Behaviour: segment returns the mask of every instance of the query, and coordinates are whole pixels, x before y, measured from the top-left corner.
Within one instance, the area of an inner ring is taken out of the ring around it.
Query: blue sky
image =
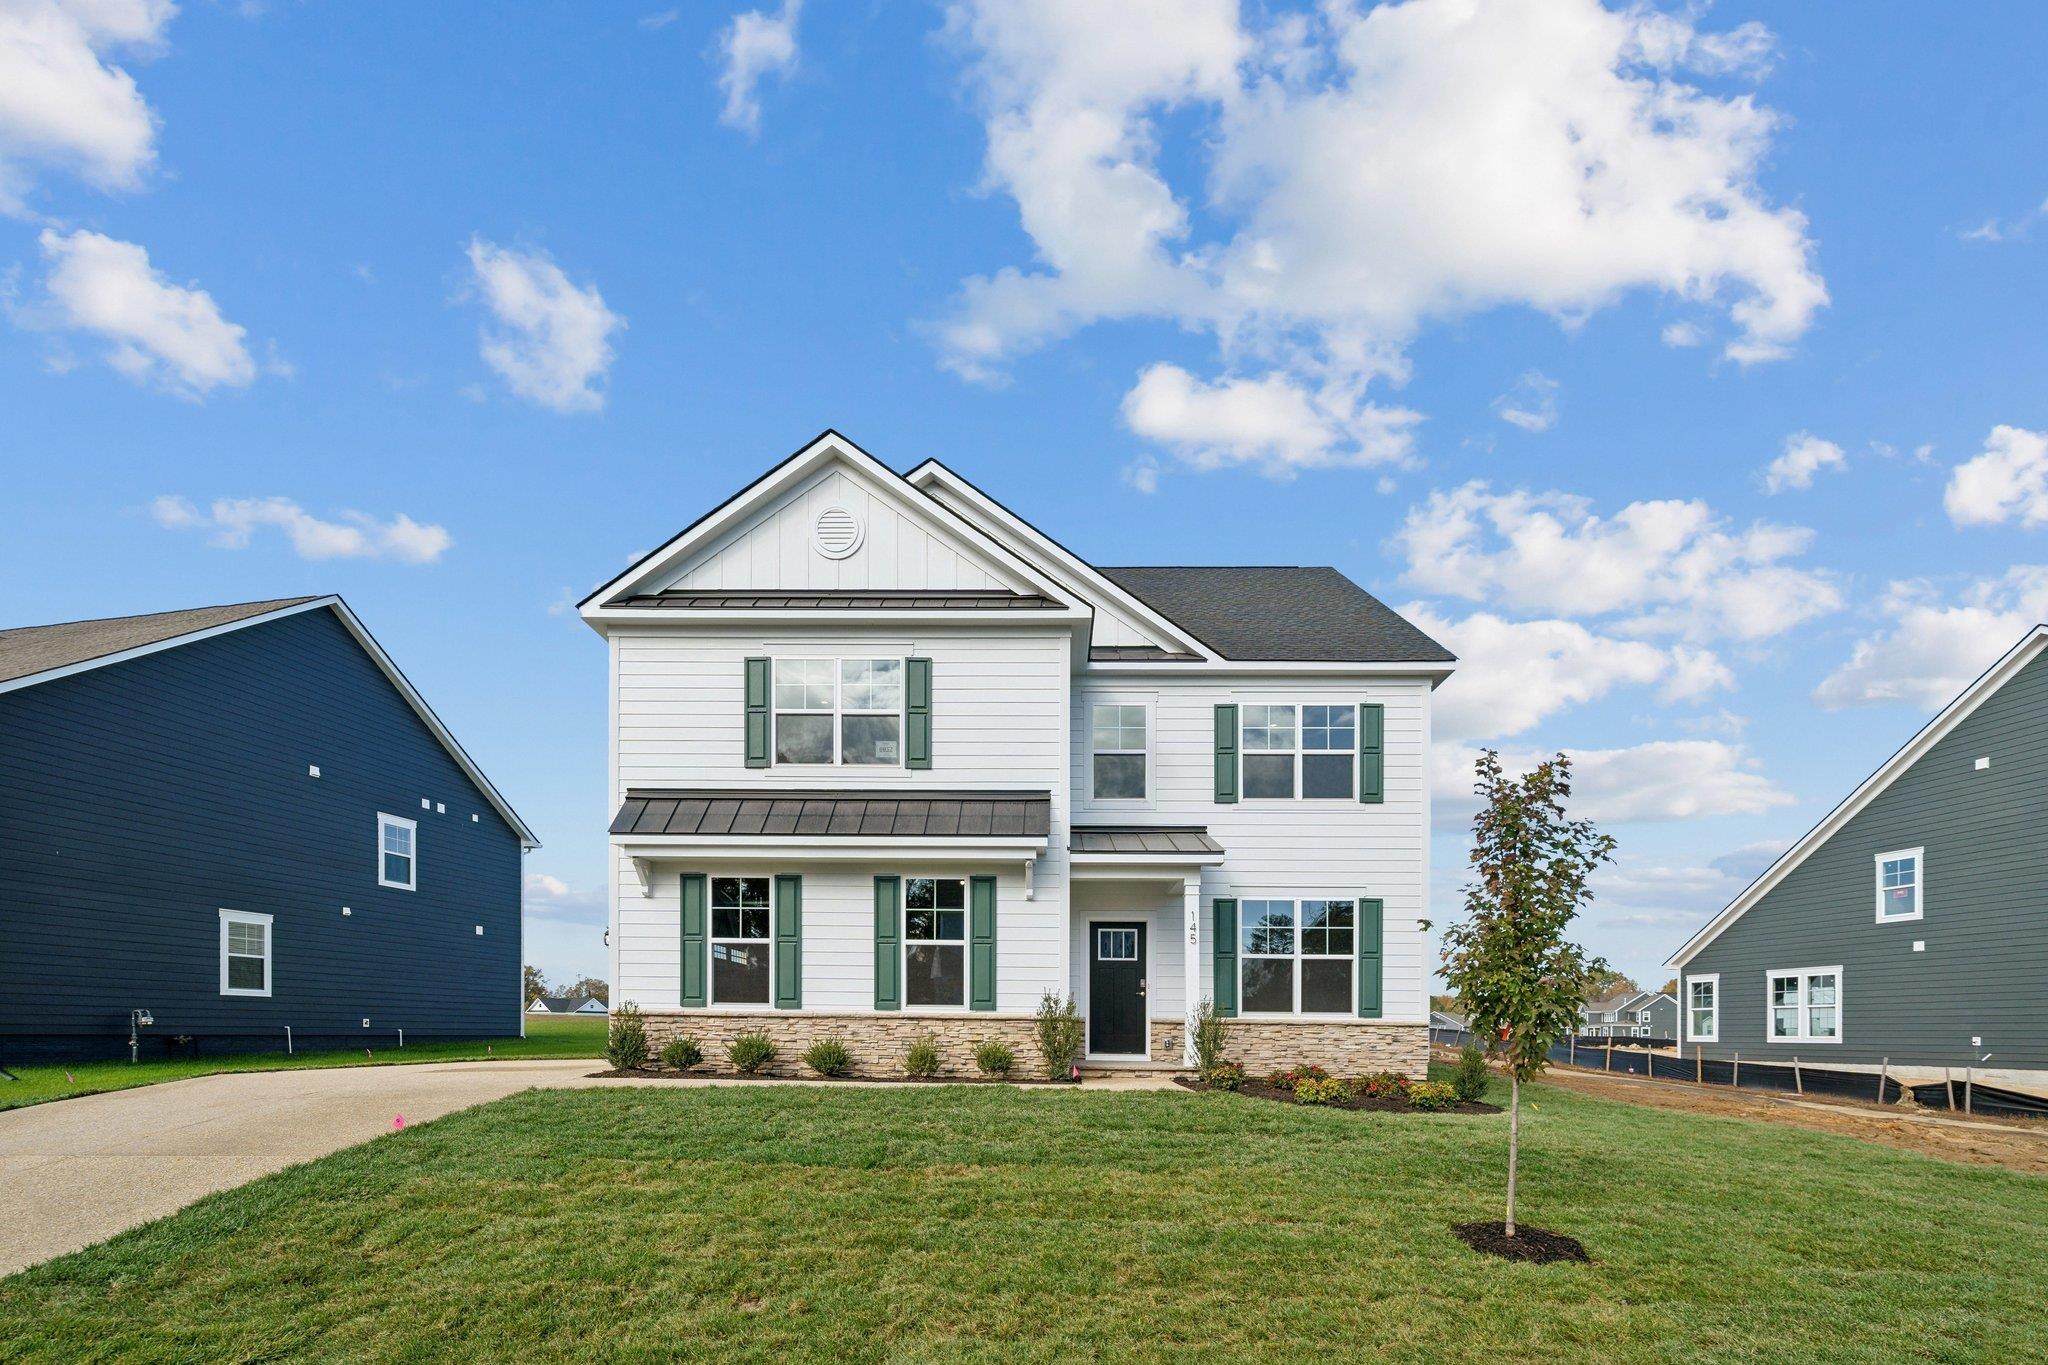
[[[420,5],[10,0],[0,14],[0,623],[22,624],[326,590],[345,595],[543,838],[529,862],[532,954],[553,976],[602,969],[604,649],[566,606],[828,424],[900,469],[936,455],[1097,562],[1329,562],[1440,631],[1469,665],[1440,695],[1441,813],[1454,823],[1460,762],[1475,745],[1580,754],[1583,807],[1613,827],[1624,853],[1583,927],[1588,944],[1641,976],[2030,624],[2048,616],[2048,97],[2048,26],[2037,6],[1513,4],[1077,6]],[[1461,851],[1454,824],[1438,840],[1437,917],[1453,914]]]

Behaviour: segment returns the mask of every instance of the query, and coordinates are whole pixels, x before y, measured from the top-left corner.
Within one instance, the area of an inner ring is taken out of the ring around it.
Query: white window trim
[[[416,821],[379,812],[377,817],[376,848],[377,883],[381,887],[417,891],[420,849]],[[384,831],[389,826],[403,827],[409,832],[411,852],[409,862],[410,880],[401,882],[387,879],[385,875]]]
[[[1878,853],[1874,857],[1874,882],[1875,922],[1880,923],[1904,923],[1924,919],[1926,890],[1925,884],[1926,862],[1923,846]],[[1915,912],[1903,915],[1888,915],[1884,913],[1885,899],[1883,881],[1883,866],[1885,862],[1911,857],[1914,861],[1915,873]]]
[[[1721,1002],[1720,976],[1717,972],[1685,976],[1682,986],[1681,1025],[1687,1041],[1713,1043],[1718,1043],[1718,1026]],[[1694,1032],[1691,987],[1697,983],[1706,983],[1712,986],[1713,1004],[1711,1008],[1713,1027],[1711,1033]]]
[[[705,999],[707,1008],[716,1007],[739,1012],[748,1011],[770,1013],[775,1011],[776,980],[775,905],[777,892],[775,875],[756,872],[737,872],[721,871],[708,875],[705,885]],[[765,940],[722,938],[715,934],[715,910],[712,898],[712,883],[722,879],[765,880],[768,885],[768,933]],[[719,1002],[716,997],[715,948],[721,944],[741,944],[749,946],[764,942],[768,953],[768,999],[763,1002],[745,1001]]]
[[[1158,746],[1153,700],[1151,696],[1095,695],[1085,699],[1086,793],[1088,805],[1104,808],[1141,809],[1154,807],[1156,790],[1154,754]],[[1095,795],[1095,760],[1098,753],[1094,744],[1093,709],[1097,706],[1138,706],[1144,711],[1146,745],[1142,751],[1122,750],[1104,750],[1099,752],[1111,754],[1142,752],[1144,760],[1144,796],[1135,798],[1103,798]]]
[[[769,750],[772,768],[799,772],[827,768],[850,768],[873,772],[905,769],[907,763],[909,682],[908,657],[883,654],[827,655],[794,654],[771,656],[769,672]],[[821,662],[833,663],[833,704],[829,713],[810,709],[785,711],[774,703],[777,671],[782,662]],[[843,665],[850,661],[898,663],[901,703],[895,712],[848,709],[844,703]],[[886,716],[893,714],[899,719],[898,758],[894,763],[850,764],[843,759],[843,721],[846,716]],[[777,758],[780,716],[785,715],[831,715],[832,759],[824,763],[798,763]]]
[[[223,996],[267,998],[272,996],[274,985],[274,941],[273,916],[265,913],[239,911],[223,908],[219,912],[219,994]],[[229,982],[229,925],[235,923],[259,925],[264,929],[264,987],[260,990],[230,987]]]
[[[1361,897],[1354,895],[1324,895],[1297,897],[1240,894],[1239,947],[1237,954],[1237,992],[1239,1017],[1256,1018],[1321,1020],[1355,1019],[1358,994],[1358,936],[1362,932],[1360,904]],[[1349,901],[1353,904],[1353,948],[1349,955],[1306,954],[1302,949],[1305,932],[1302,922],[1302,905],[1306,900]],[[1293,905],[1293,933],[1294,951],[1286,957],[1273,954],[1252,954],[1243,948],[1243,906],[1252,901],[1275,901]],[[1294,1008],[1289,1011],[1259,1011],[1246,1008],[1246,993],[1243,978],[1247,959],[1266,960],[1290,960],[1294,962],[1293,985]],[[1350,968],[1350,985],[1347,995],[1348,1008],[1337,1012],[1307,1012],[1300,1007],[1305,973],[1301,965],[1308,961],[1348,961]]]
[[[1769,1044],[1798,1044],[1829,1045],[1842,1043],[1845,1036],[1845,979],[1841,965],[1812,967],[1771,969],[1765,973],[1764,1009],[1764,1039]],[[1829,1038],[1810,1034],[1810,1006],[1807,999],[1810,978],[1820,975],[1833,975],[1835,979],[1835,1034]],[[1799,977],[1799,1034],[1787,1036],[1776,1035],[1773,1030],[1772,982],[1775,977]]]
[[[899,878],[899,916],[897,925],[899,945],[898,977],[901,1009],[949,1013],[968,1013],[972,995],[971,926],[973,879],[966,875],[927,874],[909,873]],[[930,946],[957,946],[961,949],[961,998],[959,1004],[911,1004],[908,999],[908,956],[913,943],[908,934],[908,894],[912,880],[959,881],[962,887],[961,936],[960,940],[920,939],[914,943]]]
[[[1304,793],[1304,755],[1345,755],[1351,759],[1347,798],[1354,802],[1358,801],[1360,724],[1359,704],[1352,702],[1320,700],[1312,701],[1255,699],[1238,703],[1238,733],[1239,801],[1253,804],[1311,801],[1321,803],[1347,799],[1336,797],[1307,797]],[[1291,752],[1294,763],[1293,795],[1286,797],[1262,797],[1249,795],[1245,778],[1247,759],[1252,756],[1290,754],[1290,751],[1270,749],[1251,750],[1246,745],[1247,710],[1250,706],[1291,707],[1295,712],[1294,735],[1295,745]],[[1309,706],[1347,707],[1353,711],[1352,744],[1348,750],[1306,750],[1304,710]]]

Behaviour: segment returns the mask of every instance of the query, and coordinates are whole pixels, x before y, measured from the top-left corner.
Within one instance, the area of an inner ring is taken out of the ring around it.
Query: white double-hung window
[[[966,923],[966,880],[959,878],[906,877],[903,881],[904,900],[903,953],[904,1003],[910,1007],[965,1007],[967,1002]]]
[[[768,1005],[772,998],[771,878],[764,877],[712,877],[710,884],[711,1003],[718,1005]]]
[[[1686,989],[1688,1038],[1697,1042],[1718,1042],[1718,973],[1687,978]]]
[[[1924,863],[1924,848],[1912,848],[1875,855],[1876,885],[1876,919],[1879,923],[1921,919],[1924,912],[1922,888]]]
[[[1147,707],[1140,703],[1095,703],[1090,708],[1091,797],[1095,800],[1143,800],[1147,795]]]
[[[383,887],[413,891],[417,885],[416,821],[381,813],[377,816],[378,832],[378,884]]]
[[[1240,1011],[1246,1014],[1348,1014],[1354,1009],[1354,973],[1356,965],[1357,902],[1353,900],[1302,900],[1248,899],[1241,902],[1240,953]]]
[[[1773,1042],[1836,1043],[1841,1039],[1841,966],[1778,970],[1767,973],[1767,1040]]]
[[[269,997],[272,993],[272,915],[222,909],[219,913],[219,942],[220,994],[225,996]]]
[[[1301,705],[1247,704],[1242,709],[1243,795],[1248,799],[1356,799],[1357,709],[1354,705],[1305,704]]]
[[[773,667],[774,750],[776,764],[880,766],[901,765],[904,698],[904,664],[902,659],[810,659],[775,659]]]

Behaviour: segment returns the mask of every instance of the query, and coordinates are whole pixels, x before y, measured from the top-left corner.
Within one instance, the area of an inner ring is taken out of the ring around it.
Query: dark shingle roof
[[[309,596],[0,630],[0,682],[71,666],[315,600]]]
[[[1050,793],[1040,791],[936,791],[902,794],[855,790],[735,791],[731,789],[630,789],[609,830],[612,835],[795,835],[809,837],[1046,837],[1049,831]]]
[[[550,1013],[572,1013],[590,1002],[590,997],[552,996],[541,996],[536,998],[536,1003],[544,1004]]]
[[[1070,851],[1077,853],[1104,853],[1154,855],[1220,854],[1225,851],[1208,834],[1204,826],[1126,826],[1072,825],[1070,829]]]
[[[840,590],[792,592],[667,590],[663,592],[623,596],[606,602],[606,607],[675,610],[749,609],[1022,610],[1057,609],[1060,604],[1042,595],[1017,593],[1003,590],[967,591]]]
[[[1099,568],[1100,572],[1230,660],[1407,663],[1451,663],[1456,659],[1448,650],[1333,568],[1327,567],[1132,566]]]

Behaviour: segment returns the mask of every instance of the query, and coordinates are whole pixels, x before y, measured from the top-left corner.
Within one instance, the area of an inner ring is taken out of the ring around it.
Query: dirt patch
[[[1496,1114],[1503,1112],[1500,1107],[1480,1102],[1458,1102],[1442,1109],[1423,1110],[1406,1099],[1379,1098],[1358,1094],[1345,1098],[1322,1102],[1318,1107],[1359,1111],[1402,1113],[1421,1113]],[[1232,1092],[1252,1098],[1299,1104],[1293,1091],[1258,1080],[1247,1079]],[[1175,1078],[1175,1084],[1193,1091],[1206,1092],[1216,1088],[1198,1079],[1182,1076]]]
[[[1460,1223],[1452,1227],[1456,1235],[1475,1250],[1511,1260],[1543,1264],[1565,1261],[1590,1263],[1591,1259],[1582,1244],[1574,1238],[1524,1224],[1518,1225],[1515,1235],[1508,1236],[1504,1221]]]
[[[2048,1124],[2027,1120],[1969,1120],[1884,1106],[1829,1103],[1666,1081],[1655,1081],[1554,1067],[1545,1071],[1544,1081],[1575,1092],[1662,1109],[1748,1119],[1847,1135],[1959,1163],[1995,1166],[2038,1175],[2048,1175]]]

